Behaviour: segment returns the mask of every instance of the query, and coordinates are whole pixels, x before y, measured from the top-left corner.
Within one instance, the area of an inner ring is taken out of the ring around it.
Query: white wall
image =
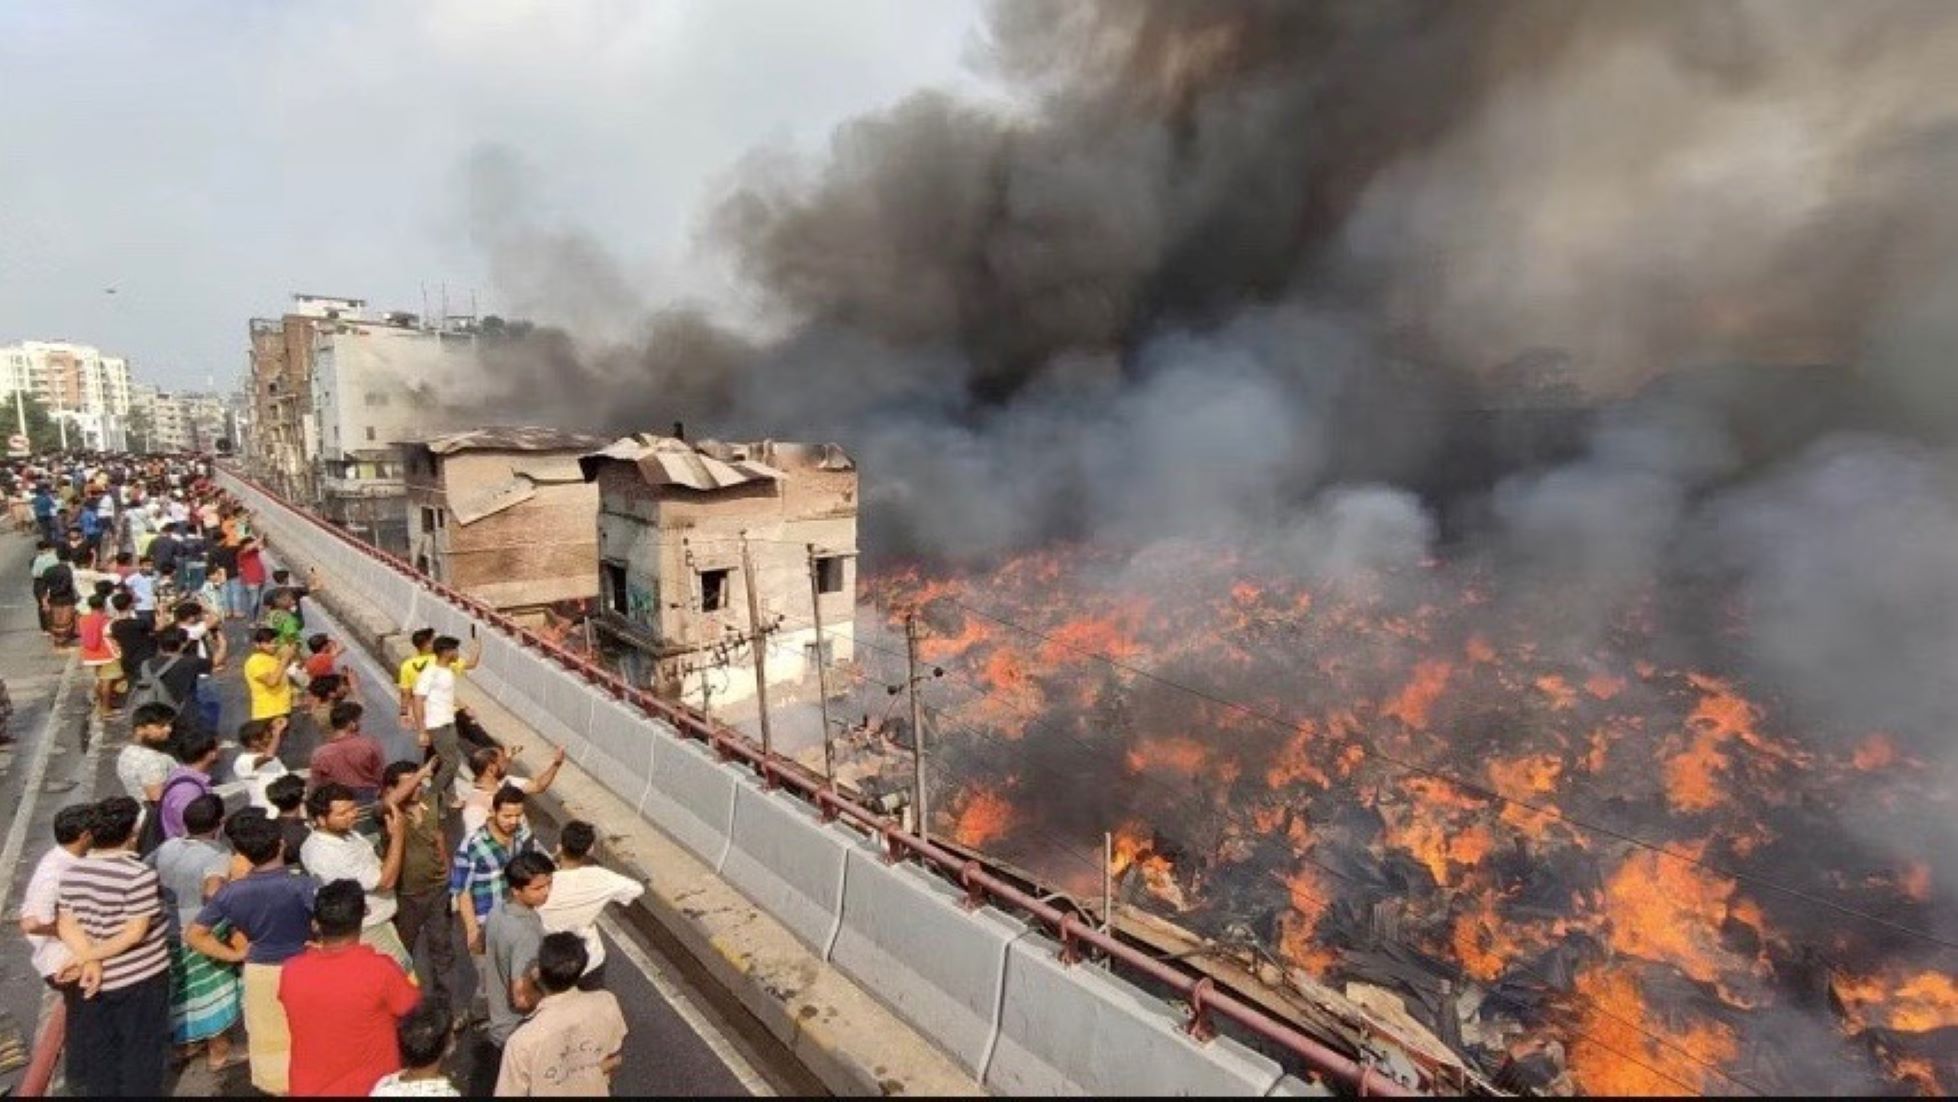
[[[395,441],[426,436],[449,428],[439,407],[418,393],[461,394],[476,370],[473,339],[402,327],[355,322],[322,332],[316,338],[312,396],[320,458],[329,462],[343,462],[349,452],[389,449]]]

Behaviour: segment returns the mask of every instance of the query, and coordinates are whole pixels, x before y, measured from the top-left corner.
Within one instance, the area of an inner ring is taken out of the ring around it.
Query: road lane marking
[[[0,914],[6,914],[11,898],[16,869],[22,857],[35,808],[52,754],[61,718],[79,661],[79,651],[69,652],[47,717],[42,726],[41,740],[29,765],[20,800],[0,854]]]
[[[694,1002],[652,957],[609,915],[601,915],[596,925],[647,980],[678,1015],[752,1096],[771,1097],[777,1093],[772,1086],[710,1021]]]

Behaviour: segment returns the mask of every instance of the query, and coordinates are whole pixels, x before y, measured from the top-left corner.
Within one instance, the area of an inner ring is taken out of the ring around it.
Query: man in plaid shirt
[[[476,960],[478,978],[488,974],[481,958],[484,952],[483,922],[505,894],[505,869],[518,853],[537,850],[534,838],[524,821],[525,792],[513,785],[507,785],[494,795],[489,820],[463,840],[452,861],[448,890],[463,921],[468,951]]]

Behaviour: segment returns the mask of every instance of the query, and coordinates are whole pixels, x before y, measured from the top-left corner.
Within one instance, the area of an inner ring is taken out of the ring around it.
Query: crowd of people
[[[303,599],[322,588],[317,574],[300,584],[265,560],[249,513],[196,461],[108,459],[13,469],[2,485],[38,541],[31,582],[51,646],[77,649],[92,678],[95,710],[113,736],[128,727],[114,764],[119,794],[61,809],[20,904],[34,969],[61,998],[70,1085],[85,1096],[163,1095],[170,1066],[201,1058],[213,1071],[248,1063],[251,1085],[270,1094],[319,1095],[606,1094],[624,1056],[625,1016],[606,987],[600,911],[638,897],[644,886],[597,863],[598,833],[588,822],[567,822],[549,853],[528,826],[526,803],[553,783],[563,754],[527,782],[509,772],[517,748],[499,746],[457,697],[481,650],[424,628],[391,685],[361,685],[340,641],[306,627]],[[422,751],[396,761],[362,724],[370,708],[393,706]],[[463,1037],[477,1047],[475,1082],[453,1083],[451,1054]],[[249,647],[234,676],[225,625],[237,620]],[[242,680],[242,712],[229,716],[220,678]],[[457,990],[461,952],[474,964],[475,990]]]

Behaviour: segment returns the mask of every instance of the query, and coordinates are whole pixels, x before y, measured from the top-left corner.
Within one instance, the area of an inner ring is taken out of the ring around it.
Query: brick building
[[[577,458],[604,443],[599,439],[541,427],[475,429],[399,445],[406,501],[409,559],[426,574],[522,619],[538,615],[545,607],[559,602],[588,600],[598,593],[597,527],[598,488],[585,480]]]

